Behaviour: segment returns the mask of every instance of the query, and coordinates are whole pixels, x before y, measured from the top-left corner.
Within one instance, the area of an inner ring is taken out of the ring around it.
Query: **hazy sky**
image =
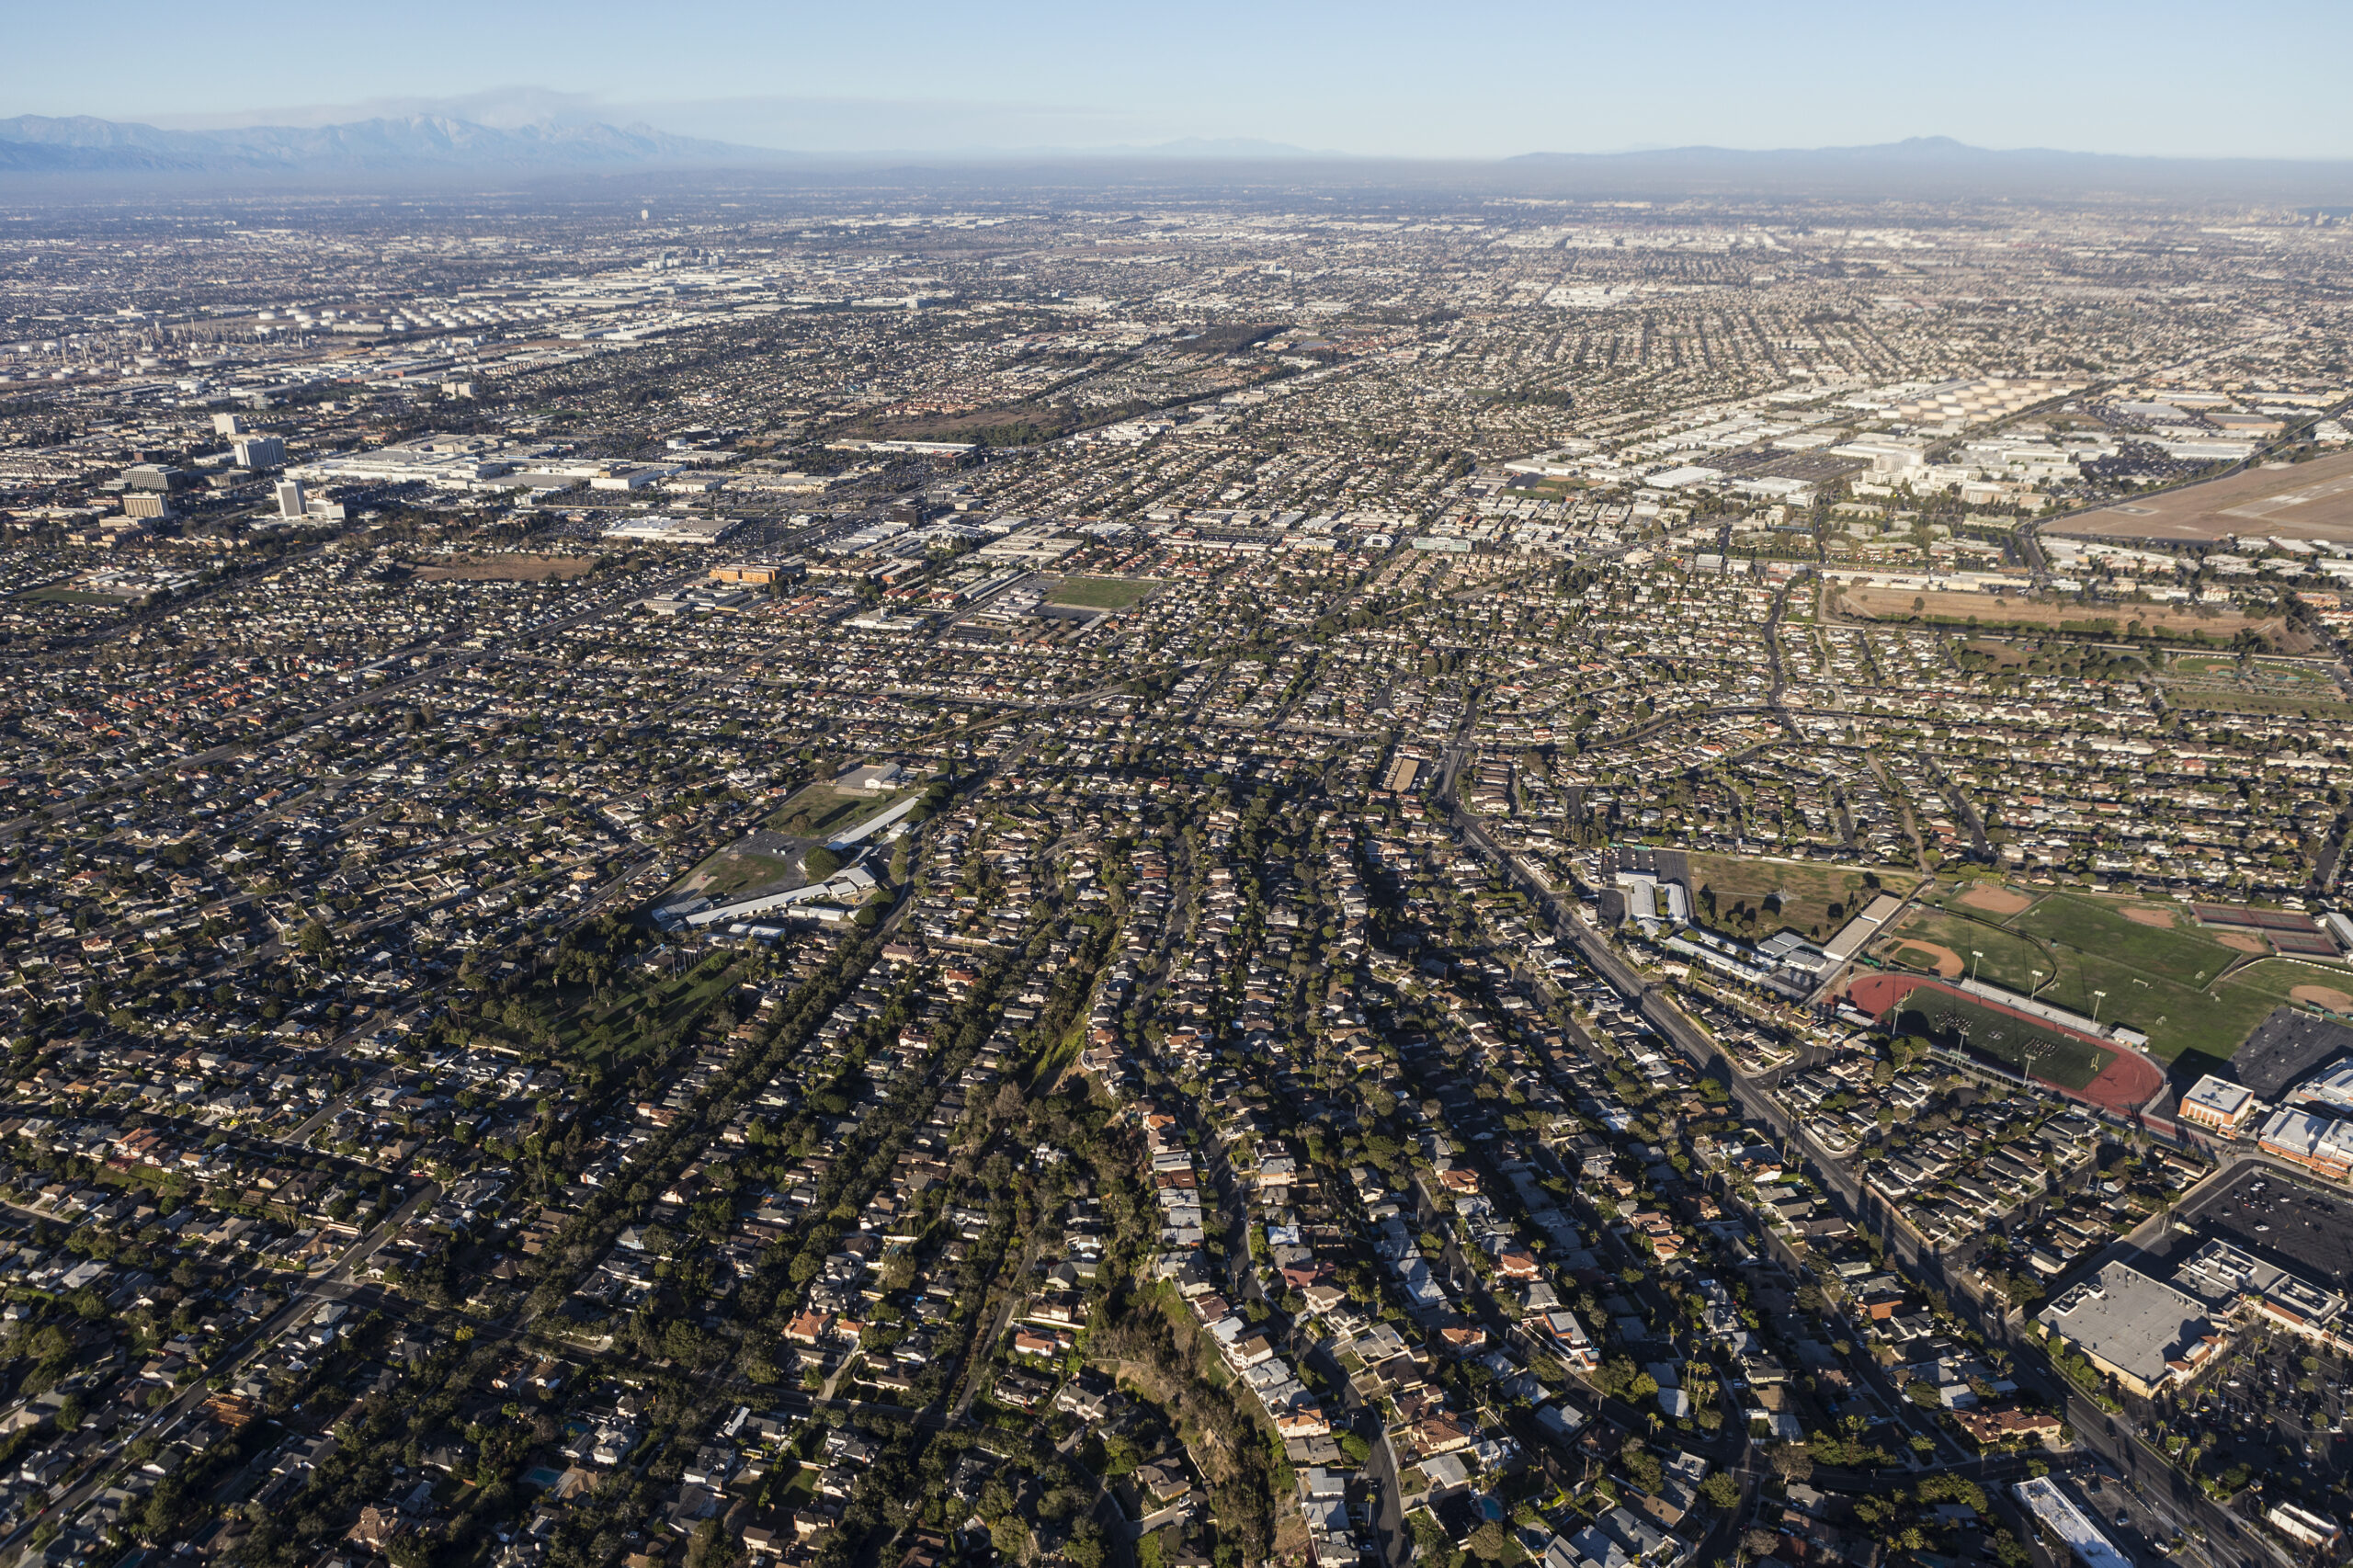
[[[1750,148],[1857,144],[1940,133],[1990,147],[2045,146],[2118,153],[2353,157],[2342,72],[2353,53],[2353,0],[2278,0],[2268,5],[1978,1],[1953,6],[1824,4],[1349,4],[1108,3],[811,5],[792,1],[408,0],[397,6],[245,0],[228,7],[131,0],[80,5],[0,0],[8,41],[0,68],[0,113],[81,114],[182,125],[315,122],[433,108],[501,124],[555,112],[767,146],[814,150],[1088,148],[1196,138],[1252,138],[1351,153],[1456,157],[1705,143]]]

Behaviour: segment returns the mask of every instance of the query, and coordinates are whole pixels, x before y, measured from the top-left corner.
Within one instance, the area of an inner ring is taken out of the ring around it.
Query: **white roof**
[[[2253,1092],[2244,1085],[2207,1074],[2184,1096],[2183,1106],[2197,1106],[2227,1119],[2236,1116],[2253,1097]]]
[[[2131,1559],[2119,1551],[2049,1477],[2039,1477],[2013,1484],[2014,1493],[2044,1524],[2067,1543],[2073,1553],[2090,1568],[2131,1568]]]

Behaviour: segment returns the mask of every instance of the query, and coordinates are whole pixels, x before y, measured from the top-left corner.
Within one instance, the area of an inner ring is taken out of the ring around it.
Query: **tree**
[[[1699,1488],[1700,1496],[1710,1506],[1721,1510],[1729,1510],[1737,1505],[1740,1494],[1738,1483],[1731,1472],[1719,1470],[1708,1476]]]
[[[299,949],[306,955],[314,958],[323,957],[332,949],[333,944],[331,933],[322,922],[314,918],[304,925],[298,935],[297,943]]]
[[[804,874],[813,881],[819,881],[830,877],[844,864],[841,856],[831,848],[821,845],[809,849],[803,857]]]
[[[1025,1556],[1030,1539],[1030,1531],[1027,1524],[1017,1516],[1009,1514],[990,1525],[991,1540],[998,1554],[1010,1562],[1018,1562]]]
[[[1779,1445],[1770,1450],[1768,1460],[1776,1473],[1786,1483],[1797,1483],[1808,1480],[1813,1471],[1813,1459],[1806,1444],[1791,1442]]]
[[[1630,1438],[1621,1450],[1621,1462],[1628,1477],[1645,1493],[1655,1494],[1663,1484],[1664,1471],[1662,1461],[1638,1440]]]

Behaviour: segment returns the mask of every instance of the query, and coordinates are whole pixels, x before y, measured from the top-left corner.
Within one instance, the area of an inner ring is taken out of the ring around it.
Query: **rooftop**
[[[2212,1328],[2201,1301],[2125,1264],[2111,1261],[2094,1277],[2076,1285],[2040,1312],[2037,1318],[2087,1355],[2151,1388],[2177,1373],[2193,1369],[2209,1351]]]

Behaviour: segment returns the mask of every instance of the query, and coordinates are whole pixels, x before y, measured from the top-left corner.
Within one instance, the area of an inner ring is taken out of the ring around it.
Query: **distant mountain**
[[[2036,149],[1994,152],[1936,135],[1876,145],[1759,151],[1689,145],[1601,153],[1536,153],[1500,160],[1421,160],[1353,155],[1249,138],[1191,138],[1143,146],[943,152],[784,152],[672,135],[646,126],[545,119],[509,128],[489,126],[446,113],[415,113],[321,125],[176,131],[85,117],[0,119],[0,175],[183,186],[194,180],[347,183],[363,178],[401,184],[496,176],[765,168],[818,184],[867,180],[992,185],[1108,177],[1183,187],[1276,176],[1395,191],[1533,194],[1572,199],[2114,199],[2334,207],[2353,204],[2353,162],[2140,157]]]
[[[1752,150],[1688,146],[1607,153],[1536,153],[1503,160],[1502,167],[1539,184],[1571,187],[1598,194],[1737,192],[1762,196],[1790,194],[2014,195],[2018,197],[2101,193],[2159,196],[2238,197],[2256,200],[2303,199],[2312,192],[2341,190],[2353,184],[2353,163],[2254,158],[2188,158],[2097,153],[2040,148],[1996,150],[1977,147],[1941,135],[1877,144],[1807,149]]]
[[[1084,155],[1185,158],[1209,160],[1245,159],[1324,159],[1345,158],[1349,154],[1329,152],[1318,152],[1290,144],[1253,138],[1209,138],[1190,137],[1146,146],[1104,148],[1100,153]]]
[[[0,120],[0,170],[43,172],[114,171],[212,175],[485,170],[579,170],[654,165],[699,166],[773,162],[779,155],[761,150],[669,135],[642,125],[544,124],[500,130],[443,116],[421,115],[315,127],[257,127],[228,130],[171,131],[87,117],[56,118],[24,116]]]

